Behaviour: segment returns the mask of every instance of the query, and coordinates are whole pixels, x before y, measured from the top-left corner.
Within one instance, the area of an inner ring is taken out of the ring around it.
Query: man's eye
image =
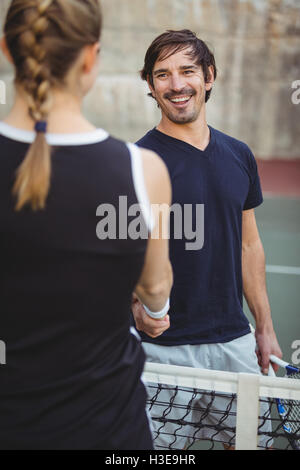
[[[163,74],[160,74],[156,77],[161,78],[165,78],[167,76],[166,73],[161,73]]]
[[[184,73],[187,74],[191,74],[194,72],[191,70],[185,70]]]

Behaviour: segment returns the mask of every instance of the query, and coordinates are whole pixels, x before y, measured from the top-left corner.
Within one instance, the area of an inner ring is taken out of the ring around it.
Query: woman
[[[170,184],[166,168],[156,155],[117,140],[88,122],[81,113],[81,101],[93,85],[98,74],[101,24],[98,0],[12,0],[6,19],[1,49],[14,66],[16,95],[14,106],[4,121],[0,123],[0,237],[1,241],[0,294],[1,309],[0,334],[6,345],[6,365],[0,368],[0,449],[153,449],[145,407],[145,391],[140,379],[144,363],[144,357],[140,343],[130,331],[130,306],[133,291],[151,312],[165,310],[172,282],[167,240],[118,238],[99,236],[97,209],[102,203],[118,207],[119,196],[126,196],[128,205],[139,203],[143,205],[143,216],[149,230],[154,229],[149,208],[150,203],[170,203]]]

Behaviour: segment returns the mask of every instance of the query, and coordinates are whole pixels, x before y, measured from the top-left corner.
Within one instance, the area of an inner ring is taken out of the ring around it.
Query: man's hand
[[[282,352],[278,343],[274,330],[272,328],[267,331],[259,331],[257,328],[255,334],[258,348],[256,352],[258,358],[258,362],[261,368],[263,373],[267,375],[268,373],[270,361],[269,360],[270,355],[273,354],[278,357],[282,359]],[[278,370],[279,366],[272,363],[275,372]]]
[[[165,331],[169,328],[170,322],[169,315],[167,315],[162,319],[157,320],[150,317],[146,312],[142,304],[139,300],[135,293],[132,297],[132,310],[135,320],[137,330],[143,332],[149,336],[155,338],[161,335]]]

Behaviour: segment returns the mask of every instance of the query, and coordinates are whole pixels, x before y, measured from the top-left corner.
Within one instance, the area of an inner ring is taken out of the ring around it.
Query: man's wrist
[[[270,317],[269,319],[265,319],[256,321],[256,333],[259,334],[273,334],[274,332],[273,322],[272,321]]]
[[[161,311],[155,312],[152,311],[144,305],[143,306],[148,316],[149,316],[154,319],[160,319],[164,317],[165,317],[169,310],[170,306],[170,299],[168,298],[165,305]]]

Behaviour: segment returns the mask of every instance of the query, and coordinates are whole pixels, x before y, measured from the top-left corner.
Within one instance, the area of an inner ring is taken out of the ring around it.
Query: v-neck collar
[[[184,151],[190,153],[197,154],[197,153],[203,157],[209,157],[215,144],[215,134],[214,129],[210,126],[208,126],[210,131],[210,139],[207,147],[203,150],[200,149],[180,139],[175,138],[158,130],[157,128],[152,129],[152,131],[158,139],[165,142],[168,141],[172,145],[176,146],[176,148],[180,147]]]

